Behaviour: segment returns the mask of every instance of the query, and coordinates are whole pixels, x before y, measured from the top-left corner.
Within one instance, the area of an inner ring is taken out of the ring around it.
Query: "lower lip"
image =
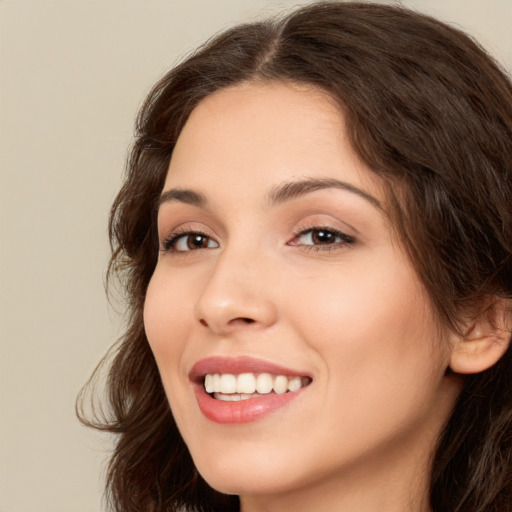
[[[217,423],[228,424],[238,424],[252,422],[259,420],[281,408],[288,404],[298,396],[304,388],[301,388],[299,391],[280,394],[271,393],[267,395],[238,401],[224,401],[215,399],[206,393],[202,385],[195,385],[195,395],[200,409],[203,415],[210,420]]]

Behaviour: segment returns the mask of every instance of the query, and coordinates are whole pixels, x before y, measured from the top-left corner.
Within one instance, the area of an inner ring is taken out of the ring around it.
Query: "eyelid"
[[[180,238],[195,235],[200,235],[214,242],[218,248],[219,244],[214,234],[212,235],[211,230],[200,227],[197,227],[197,223],[184,223],[170,230],[165,236],[161,235],[159,236],[160,242],[159,241],[160,251],[163,253],[184,254],[182,253],[193,252],[202,249],[210,249],[215,247],[205,247],[203,248],[199,247],[195,249],[185,250],[176,250],[172,247]]]
[[[308,222],[301,225],[296,229],[292,238],[286,245],[300,247],[308,250],[325,251],[339,249],[355,244],[357,240],[353,235],[349,235],[346,231],[333,226],[325,222]],[[315,231],[319,232],[324,231],[330,233],[341,240],[330,243],[321,244],[309,244],[299,243],[298,241],[302,236]]]

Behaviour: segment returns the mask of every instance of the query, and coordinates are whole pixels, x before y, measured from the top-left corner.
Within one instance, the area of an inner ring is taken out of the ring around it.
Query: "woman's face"
[[[172,157],[159,208],[158,227],[161,251],[148,289],[144,313],[146,330],[176,422],[200,473],[215,488],[226,493],[258,495],[282,493],[339,479],[363,477],[368,481],[385,467],[390,478],[424,468],[438,433],[453,405],[457,390],[444,377],[449,357],[449,338],[437,324],[423,286],[396,240],[386,215],[384,198],[375,175],[360,161],[348,143],[341,111],[322,91],[279,83],[251,83],[222,90],[203,100],[192,113],[181,134]]]

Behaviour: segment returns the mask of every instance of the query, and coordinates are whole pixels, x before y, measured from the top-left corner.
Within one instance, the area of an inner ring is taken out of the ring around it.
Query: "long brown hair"
[[[107,381],[108,416],[82,422],[118,435],[107,476],[111,509],[122,512],[207,511],[238,511],[238,498],[215,493],[199,476],[174,422],[144,330],[142,312],[146,290],[156,263],[158,250],[155,207],[165,179],[173,147],[191,111],[205,97],[219,89],[248,80],[286,81],[311,84],[328,92],[343,107],[352,147],[385,184],[396,229],[443,322],[454,327],[462,311],[488,297],[512,298],[512,86],[505,72],[469,36],[432,18],[402,8],[364,3],[325,2],[304,7],[281,19],[238,26],[214,38],[161,79],[148,96],[138,116],[135,143],[130,154],[124,184],[113,205],[110,220],[111,260],[109,274],[120,278],[128,299],[127,331],[116,346]],[[512,353],[510,349],[498,363],[485,372],[466,377],[463,390],[438,444],[431,475],[431,505],[434,512],[512,512]]]

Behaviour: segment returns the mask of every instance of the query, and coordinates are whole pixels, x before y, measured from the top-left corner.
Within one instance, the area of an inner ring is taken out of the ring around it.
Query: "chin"
[[[274,471],[271,475],[258,472],[252,472],[249,467],[246,467],[244,476],[237,472],[228,470],[224,472],[220,470],[213,473],[206,474],[200,471],[201,474],[210,487],[221,493],[231,495],[270,495],[279,494],[285,492],[293,487],[293,480],[289,480],[281,475],[275,475]]]
[[[217,491],[226,494],[238,495],[263,494],[273,494],[283,492],[292,488],[301,477],[297,472],[298,466],[289,462],[295,458],[289,456],[284,464],[278,458],[270,456],[266,450],[257,449],[253,454],[241,449],[239,453],[225,454],[221,457],[206,457],[202,456],[194,458],[195,465],[201,475],[210,486]]]

